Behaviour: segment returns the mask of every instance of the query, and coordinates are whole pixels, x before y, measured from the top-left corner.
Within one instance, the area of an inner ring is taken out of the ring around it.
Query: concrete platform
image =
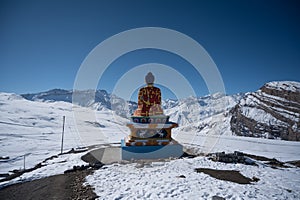
[[[183,146],[179,144],[173,144],[162,146],[164,145],[156,146],[126,146],[124,140],[122,140],[121,143],[121,159],[124,160],[134,160],[155,159],[161,159],[174,158],[178,158],[183,155]]]
[[[126,161],[137,160],[148,160],[159,159],[178,158],[184,154],[182,145],[178,144],[154,146],[125,146],[124,139],[120,147],[102,147],[91,151],[86,154],[84,160],[88,162],[93,163],[99,161],[104,164],[109,164],[121,162],[122,160]]]
[[[106,148],[101,148],[94,150],[90,151],[89,154],[94,157],[94,159],[98,160],[99,161],[104,164],[110,164],[114,163],[119,162],[122,160],[121,157],[121,148],[119,147],[104,147]]]

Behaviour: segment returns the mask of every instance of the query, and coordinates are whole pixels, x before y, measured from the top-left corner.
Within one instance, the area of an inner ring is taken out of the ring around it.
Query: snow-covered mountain
[[[272,138],[276,138],[288,140],[300,140],[299,132],[300,128],[299,120],[300,106],[300,82],[283,81],[281,82],[274,82],[266,83],[262,88],[255,92],[245,94],[225,95],[218,93],[201,97],[190,97],[179,100],[174,100],[168,99],[162,101],[162,106],[165,114],[170,116],[171,121],[177,122],[180,126],[177,130],[184,131],[193,131],[201,134],[226,135],[233,135]],[[132,114],[137,107],[137,102],[126,101],[113,94],[109,94],[104,90],[91,91],[90,89],[85,91],[75,91],[76,99],[73,98],[73,103],[100,111],[102,110],[107,111],[113,110],[115,114],[127,118]],[[75,92],[68,90],[55,89],[50,91],[34,94],[26,94],[22,95],[25,99],[33,101],[57,101],[72,102],[72,96]]]
[[[243,94],[240,94],[229,96],[218,93],[211,95],[209,95],[202,97],[190,97],[179,100],[174,100],[168,99],[162,101],[162,106],[166,114],[171,116],[172,121],[179,123],[182,126],[199,126],[195,125],[204,119],[227,111],[237,104],[240,99],[242,98]],[[129,117],[137,107],[137,102],[127,101],[113,94],[109,94],[104,90],[99,90],[95,91],[91,90],[77,91],[57,89],[53,89],[45,92],[30,94],[22,94],[21,96],[28,100],[33,101],[51,102],[60,101],[72,103],[85,107],[89,107],[98,111],[105,110],[113,110],[118,115],[125,117]],[[75,93],[75,99],[73,96]]]
[[[171,104],[168,101],[167,105],[171,105],[170,107],[167,107],[163,104],[165,108],[165,114],[169,115],[171,120],[179,124],[180,125],[179,129],[182,131],[193,131],[205,134],[209,132],[215,134],[224,134],[230,132],[230,125],[228,122],[229,113],[230,109],[234,107],[244,95],[242,94],[233,95],[229,96],[216,93],[217,94],[210,95],[203,97],[191,97],[174,102]]]
[[[137,103],[129,101],[125,101],[124,99],[120,98],[115,95],[109,94],[104,90],[86,90],[78,91],[58,89],[54,89],[44,92],[37,93],[31,94],[22,94],[21,96],[28,100],[35,101],[45,101],[50,102],[61,101],[66,102],[73,103],[77,105],[85,107],[89,107],[99,111],[104,110],[113,110],[119,115],[124,117],[128,116],[128,114],[133,112],[137,107]]]
[[[284,81],[279,82],[271,82],[266,84],[257,91],[246,94],[244,98],[231,110],[232,117],[230,123],[232,132],[237,135],[248,136],[271,138],[280,138],[286,140],[291,140],[300,141],[300,82]]]

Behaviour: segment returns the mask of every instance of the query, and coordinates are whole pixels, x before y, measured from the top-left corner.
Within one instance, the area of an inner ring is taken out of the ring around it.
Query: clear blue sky
[[[162,27],[172,29],[183,33],[194,39],[206,49],[216,64],[222,76],[228,94],[242,92],[255,91],[266,82],[276,80],[289,80],[300,81],[300,1],[278,1],[274,0],[266,1],[240,1],[225,0],[211,1],[141,0],[131,1],[99,0],[95,1],[87,0],[35,0],[20,1],[12,0],[0,0],[0,92],[27,93],[44,91],[55,88],[72,89],[76,73],[87,54],[99,43],[113,35],[129,29],[141,27]],[[198,96],[209,94],[202,78],[196,75],[187,62],[170,53],[157,50],[140,50],[123,56],[118,59],[109,67],[99,85],[99,89],[105,89],[111,92],[117,80],[127,71],[133,67],[145,63],[161,63],[171,66],[185,66],[181,73],[191,79]]]

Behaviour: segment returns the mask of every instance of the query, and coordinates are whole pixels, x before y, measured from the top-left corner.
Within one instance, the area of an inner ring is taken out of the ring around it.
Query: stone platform
[[[139,139],[143,140],[144,139],[151,139],[149,138],[156,139],[154,138],[161,139],[166,139],[171,140],[171,129],[179,126],[178,125],[178,124],[170,122],[163,124],[147,123],[149,124],[143,123],[136,123],[132,122],[127,124],[127,127],[129,127],[131,131],[130,138]]]
[[[149,146],[126,146],[125,140],[121,140],[121,159],[124,160],[134,160],[155,159],[161,159],[174,158],[178,158],[183,155],[183,146],[174,141],[167,145]]]

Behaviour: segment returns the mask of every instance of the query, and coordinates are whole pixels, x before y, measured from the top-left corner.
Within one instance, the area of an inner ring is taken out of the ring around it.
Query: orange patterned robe
[[[161,92],[159,88],[155,87],[152,85],[146,85],[148,86],[142,88],[139,90],[138,99],[138,107],[136,111],[135,111],[133,115],[136,116],[148,116],[163,115],[163,111],[161,107]]]

